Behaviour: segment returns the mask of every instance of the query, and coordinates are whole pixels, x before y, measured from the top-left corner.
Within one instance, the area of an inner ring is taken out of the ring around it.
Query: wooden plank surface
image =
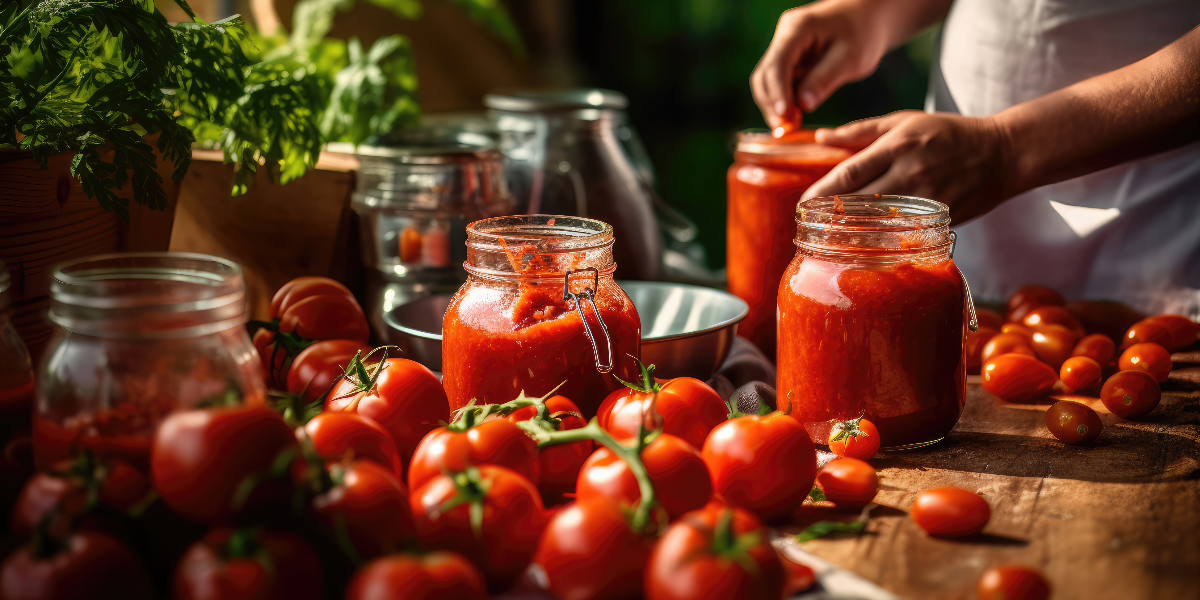
[[[1025,406],[1004,403],[971,384],[963,419],[945,441],[922,451],[882,454],[872,461],[881,476],[881,490],[866,533],[859,537],[817,540],[801,544],[802,549],[852,571],[904,598],[970,599],[979,576],[991,565],[1017,563],[1040,568],[1054,584],[1054,599],[1200,598],[1200,392],[1166,391],[1158,409],[1135,423],[1098,410],[1106,428],[1094,446],[1074,447],[1057,442],[1044,427],[1044,411],[1050,402]],[[980,493],[992,506],[992,518],[982,536],[953,541],[928,537],[906,515],[918,491],[954,485]],[[835,518],[850,520],[858,514],[818,506],[801,509],[789,531],[796,532],[812,521]]]

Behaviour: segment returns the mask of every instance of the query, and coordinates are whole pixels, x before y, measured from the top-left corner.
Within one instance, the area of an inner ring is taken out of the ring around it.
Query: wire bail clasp
[[[599,283],[599,270],[593,266],[580,269],[567,271],[564,276],[563,301],[574,301],[583,325],[584,331],[592,345],[597,371],[606,374],[613,370],[613,356],[611,338],[594,299]],[[590,304],[603,333],[606,344],[608,360],[602,364],[597,342],[584,313],[583,304],[584,299]],[[578,294],[570,291],[570,278],[572,274],[585,272],[591,270],[593,281],[591,289],[586,288]]]
[[[968,313],[968,327],[970,331],[974,332],[978,330],[979,324],[973,301],[973,298],[967,280],[960,270],[960,276],[962,279]],[[957,233],[951,230],[948,234],[950,241],[949,255],[952,261],[957,240]]]

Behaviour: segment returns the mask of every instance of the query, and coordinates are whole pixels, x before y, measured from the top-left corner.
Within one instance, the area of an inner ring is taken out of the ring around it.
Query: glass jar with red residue
[[[640,320],[632,301],[614,281],[613,230],[607,223],[579,217],[535,215],[493,218],[475,222],[467,226],[467,281],[451,300],[443,321],[443,383],[453,411],[473,400],[480,404],[508,402],[523,391],[529,397],[542,396],[562,384],[557,393],[572,399],[589,419],[608,393],[622,386],[613,375],[630,382],[639,377],[635,361],[640,349]]]
[[[29,449],[30,439],[31,412],[34,402],[34,375],[28,351],[11,323],[9,290],[11,285],[9,273],[4,262],[0,260],[0,511],[9,511],[26,478],[31,472]]]
[[[941,440],[959,420],[965,401],[964,337],[973,312],[965,281],[951,258],[954,235],[949,229],[948,206],[931,200],[893,196],[844,196],[801,201],[796,212],[796,255],[784,274],[778,291],[778,406],[805,425],[815,441],[826,440],[833,421],[865,416],[878,426],[883,448],[915,447]]]

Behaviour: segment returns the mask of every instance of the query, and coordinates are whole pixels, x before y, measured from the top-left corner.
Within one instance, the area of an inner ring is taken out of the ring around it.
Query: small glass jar
[[[964,280],[951,257],[954,236],[949,230],[948,206],[926,199],[879,195],[818,198],[800,202],[796,212],[796,256],[783,275],[778,294],[778,407],[802,422],[818,444],[827,439],[833,421],[865,416],[879,428],[881,447],[895,449],[917,447],[941,440],[959,420],[965,401],[965,364],[964,341],[970,308]]]
[[[815,182],[852,154],[848,150],[815,144],[815,131],[804,130],[776,139],[765,129],[743,131],[738,134],[734,163],[727,172],[727,269],[728,291],[747,302],[750,312],[739,325],[738,333],[752,341],[771,358],[776,356],[776,298],[780,279],[795,254],[793,243],[795,209],[801,195]]]
[[[33,430],[35,464],[44,469],[83,450],[126,461],[138,468],[147,468],[154,429],[168,413],[234,392],[249,404],[262,403],[266,391],[256,354],[244,327],[247,318],[242,268],[230,261],[205,255],[178,253],[131,253],[89,257],[61,265],[52,272],[50,321],[57,325],[38,370],[37,399]]]
[[[11,301],[9,293],[11,282],[5,263],[0,260],[0,476],[22,471],[22,461],[16,457],[27,459],[32,409],[34,402],[34,377],[29,353],[17,333],[10,320],[10,309]],[[21,484],[24,480],[1,477],[0,490],[7,490],[7,483]],[[14,444],[23,444],[23,449],[14,448]],[[0,492],[0,496],[9,496]]]
[[[608,224],[587,218],[539,215],[494,218],[475,222],[467,226],[467,281],[451,300],[443,321],[443,383],[453,411],[474,399],[478,404],[507,402],[523,391],[530,397],[542,396],[562,384],[557,393],[572,399],[589,419],[608,393],[622,386],[612,374],[630,382],[639,379],[634,357],[640,356],[640,320],[632,301],[614,281],[613,230]]]

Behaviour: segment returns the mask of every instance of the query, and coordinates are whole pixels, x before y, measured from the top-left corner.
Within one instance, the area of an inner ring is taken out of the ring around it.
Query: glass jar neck
[[[562,278],[570,273],[595,270],[596,277],[611,277],[615,264],[612,251],[614,240],[611,226],[600,221],[580,217],[541,215],[526,215],[494,218],[473,222],[467,226],[467,259],[463,266],[472,276],[495,280],[512,280]]]
[[[797,233],[794,242],[800,252],[831,260],[849,262],[920,262],[945,260],[949,258],[953,240],[949,230],[950,219],[947,205],[931,200],[911,197],[876,195],[846,195],[805,200],[799,203],[796,211]]]

